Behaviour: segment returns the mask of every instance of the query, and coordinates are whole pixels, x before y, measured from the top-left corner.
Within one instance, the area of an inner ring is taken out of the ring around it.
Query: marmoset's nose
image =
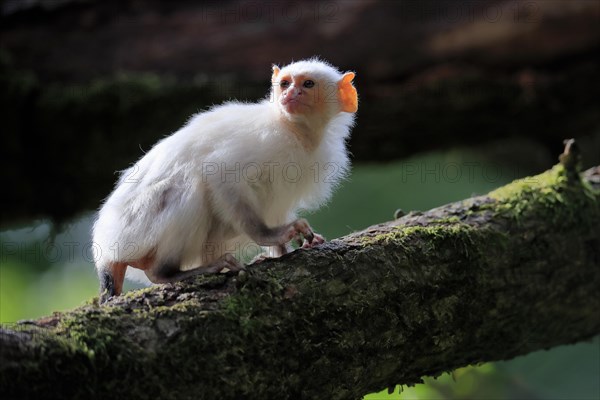
[[[281,100],[284,104],[292,100],[293,100],[298,96],[302,94],[302,93],[301,89],[295,86],[291,86],[284,92]]]

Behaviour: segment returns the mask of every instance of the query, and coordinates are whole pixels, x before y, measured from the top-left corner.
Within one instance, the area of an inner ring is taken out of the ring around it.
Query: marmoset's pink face
[[[355,75],[353,72],[347,72],[336,82],[325,79],[322,74],[314,74],[307,72],[293,74],[285,69],[281,70],[274,65],[272,77],[274,100],[280,108],[288,114],[294,116],[331,116],[339,111],[352,113],[356,112],[358,107],[358,99],[357,92],[352,83]]]
[[[285,74],[277,79],[274,83],[275,85],[275,99],[286,112],[293,115],[304,114],[311,114],[323,112],[325,107],[325,97],[326,93],[323,89],[324,85],[315,78],[305,74],[297,75],[291,75]],[[332,89],[331,93],[336,93]]]

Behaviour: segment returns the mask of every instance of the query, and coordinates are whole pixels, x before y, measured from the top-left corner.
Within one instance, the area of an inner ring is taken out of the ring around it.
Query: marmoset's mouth
[[[299,101],[297,97],[291,98],[292,97],[288,97],[283,99],[282,98],[281,103],[284,105],[291,103],[298,103],[302,104],[303,103]]]
[[[301,102],[297,97],[295,98],[286,98],[281,100],[281,104],[285,110],[289,113],[293,113],[298,111],[301,107],[308,107],[305,103]]]

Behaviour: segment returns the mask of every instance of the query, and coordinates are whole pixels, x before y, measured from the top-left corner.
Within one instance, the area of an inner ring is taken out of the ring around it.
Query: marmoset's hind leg
[[[100,284],[100,297],[99,302],[102,303],[106,302],[110,297],[120,295],[122,291],[125,274],[127,267],[127,263],[119,262],[110,262],[107,268],[103,268],[99,270]]]
[[[221,257],[210,264],[209,265],[197,267],[189,270],[181,270],[179,264],[165,264],[146,270],[146,274],[152,283],[168,283],[175,282],[195,276],[203,274],[216,274],[226,268],[234,272],[244,269],[244,265],[237,260],[232,254],[226,254]]]
[[[167,283],[174,282],[198,275],[205,274],[217,274],[225,268],[235,272],[241,270],[245,267],[231,254],[226,254],[209,265],[199,267],[189,270],[182,271],[179,264],[165,264],[158,266],[154,264],[154,256],[147,256],[137,261],[125,262],[113,262],[108,265],[108,268],[101,269],[99,273],[101,285],[100,288],[100,304],[105,303],[111,296],[117,296],[121,294],[126,270],[128,265],[135,268],[143,270],[151,282],[156,283]]]

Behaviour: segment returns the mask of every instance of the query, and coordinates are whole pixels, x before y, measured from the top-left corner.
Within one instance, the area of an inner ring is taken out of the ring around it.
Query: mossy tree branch
[[[303,250],[248,268],[248,272],[235,276],[220,275],[133,291],[100,307],[95,299],[83,307],[0,331],[0,391],[10,398],[158,398],[162,399],[269,398],[349,399],[398,384],[415,384],[424,376],[435,376],[462,366],[510,358],[533,351],[591,338],[600,332],[600,293],[600,167],[588,172],[584,180],[572,173],[575,163],[563,156],[563,163],[542,174],[515,182],[485,196],[473,198],[422,213],[412,213],[307,251]]]

